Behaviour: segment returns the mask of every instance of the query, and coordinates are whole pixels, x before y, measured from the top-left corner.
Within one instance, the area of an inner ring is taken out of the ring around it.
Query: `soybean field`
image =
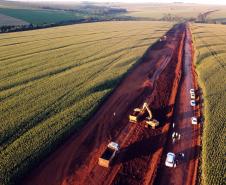
[[[57,23],[61,22],[66,21],[78,20],[85,17],[83,14],[69,12],[53,10],[49,10],[23,9],[19,9],[11,8],[13,9],[7,8],[0,8],[0,13],[7,16],[25,21],[34,25],[38,25],[47,24]],[[10,24],[13,25],[15,24]]]
[[[38,30],[4,34],[0,34],[0,160],[0,180],[5,184],[12,182],[16,179],[17,180],[36,165],[68,137],[72,133],[80,129],[88,118],[93,114],[98,107],[119,83],[122,78],[136,65],[144,54],[148,47],[161,37],[168,30],[172,27],[172,23],[162,22],[131,22],[108,22],[84,24],[51,28],[43,30]]]
[[[224,153],[225,144],[224,139],[224,131],[226,120],[226,75],[226,26],[222,25],[211,25],[195,24],[192,26],[194,41],[195,41],[197,58],[196,65],[196,69],[199,75],[199,80],[204,93],[205,117],[205,122],[203,134],[202,166],[202,176],[204,184],[210,185],[214,184],[219,185],[223,183],[224,173],[225,172]]]

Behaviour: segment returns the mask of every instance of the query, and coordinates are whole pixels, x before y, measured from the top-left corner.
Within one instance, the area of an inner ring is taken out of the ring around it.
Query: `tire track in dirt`
[[[178,52],[183,35],[183,25],[177,25],[167,33],[168,37],[167,41],[159,42],[154,45],[147,51],[140,64],[123,80],[119,86],[80,132],[75,134],[52,155],[47,158],[41,165],[24,179],[23,184],[29,184],[38,185],[46,184],[50,185],[57,184],[111,184],[113,180],[115,185],[121,174],[128,174],[125,178],[128,182],[131,178],[135,184],[143,183],[146,173],[151,171],[148,165],[148,161],[157,160],[161,154],[161,147],[165,140],[169,125],[170,114],[172,109],[170,98],[173,94],[168,89],[175,88],[175,84],[180,76],[180,72]],[[141,105],[147,99],[151,106],[154,115],[160,122],[162,127],[155,130],[147,129],[138,124],[128,124],[128,114],[136,107]],[[104,150],[107,144],[111,140],[119,142],[122,147],[122,151],[115,164],[111,168],[107,169],[98,166],[97,162],[99,157]],[[137,175],[132,169],[132,173],[128,173],[132,167],[141,168]],[[153,166],[151,176],[154,176],[156,166]],[[124,168],[127,172],[119,171]],[[134,181],[137,176],[139,181]],[[150,150],[145,150],[150,147]]]
[[[129,162],[125,166],[121,173],[124,175],[118,177],[113,184],[148,184],[154,181],[156,171],[160,158],[162,154],[164,144],[166,141],[167,134],[169,129],[169,125],[173,111],[173,106],[175,99],[177,89],[180,78],[181,70],[181,53],[183,42],[183,25],[178,29],[181,31],[181,35],[176,35],[180,38],[176,42],[176,49],[170,59],[170,64],[163,72],[161,69],[162,66],[158,66],[158,67],[162,73],[159,80],[156,80],[156,86],[153,93],[148,97],[146,101],[150,103],[154,109],[153,108],[153,113],[163,126],[158,129],[158,131],[150,130],[146,130],[147,133],[145,137],[141,132],[139,145],[132,151],[136,151],[141,152],[143,147],[143,153],[138,154],[135,159]],[[128,173],[128,176],[135,176],[132,180],[128,178],[125,178],[125,173]],[[166,82],[172,80],[171,84]],[[162,84],[164,80],[164,86]],[[142,147],[143,142],[144,146]],[[127,172],[129,169],[129,173]],[[139,179],[139,181],[136,180]]]
[[[191,38],[191,34],[187,23],[185,32],[186,34],[185,40],[183,48],[183,61],[182,76],[180,81],[176,99],[174,116],[173,117],[173,121],[175,124],[175,128],[170,128],[170,133],[166,144],[164,148],[163,155],[157,174],[154,185],[166,185],[164,184],[173,185],[196,185],[196,180],[198,164],[198,158],[200,151],[200,125],[195,125],[195,126],[191,124],[191,116],[197,116],[198,108],[193,109],[190,104],[190,89],[192,88],[196,90],[196,96],[197,96],[197,82],[196,82],[193,64],[192,65],[194,54],[193,56],[193,51]],[[169,168],[165,166],[166,153],[171,152],[176,153],[174,154],[184,153],[185,157],[182,159],[180,159],[176,168]],[[181,134],[181,139],[173,144],[172,140],[171,135],[174,131]],[[196,101],[198,98],[196,97]]]

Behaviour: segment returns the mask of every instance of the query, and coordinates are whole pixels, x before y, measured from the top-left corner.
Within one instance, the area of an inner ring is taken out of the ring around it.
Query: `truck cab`
[[[175,167],[176,167],[176,159],[175,161],[176,155],[174,153],[170,152],[167,154],[167,155],[166,159],[165,164],[167,167],[172,167],[170,168]]]

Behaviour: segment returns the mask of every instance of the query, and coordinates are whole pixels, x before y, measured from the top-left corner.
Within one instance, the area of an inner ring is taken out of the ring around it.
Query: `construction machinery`
[[[153,119],[151,110],[150,109],[147,103],[145,101],[141,109],[139,108],[135,108],[132,114],[130,115],[129,116],[129,121],[135,123],[137,123],[144,120],[145,126],[146,127],[152,127],[154,130],[159,124],[159,122],[157,120]],[[148,115],[146,118],[145,116],[148,114]]]
[[[118,152],[119,152],[119,144],[115,142],[110,142],[107,146],[107,147],[104,152],[101,156],[98,161],[98,163],[100,166],[108,168],[111,164],[113,161],[113,160]]]

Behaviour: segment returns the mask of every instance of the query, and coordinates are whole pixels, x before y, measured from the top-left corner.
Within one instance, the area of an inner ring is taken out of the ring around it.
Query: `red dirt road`
[[[182,77],[180,82],[176,100],[174,116],[173,120],[175,124],[175,128],[172,128],[170,133],[163,157],[161,163],[160,169],[158,170],[158,174],[154,184],[159,185],[189,185],[196,184],[196,179],[198,163],[198,157],[200,153],[200,125],[191,125],[191,117],[198,115],[199,110],[191,106],[190,103],[191,97],[189,92],[191,88],[196,89],[196,93],[198,87],[196,82],[193,64],[193,49],[191,44],[192,42],[192,37],[189,29],[187,27],[186,31],[186,35],[184,45],[183,60],[183,64]],[[176,168],[169,168],[164,165],[167,152],[172,152],[176,154],[183,153],[185,155],[184,159],[179,160],[179,163]],[[171,134],[174,132],[181,134],[181,139],[173,143],[172,141]],[[199,98],[197,96],[196,100]]]
[[[45,160],[40,164],[41,165],[25,178],[22,184],[33,185],[70,185],[115,184],[153,184],[157,173],[156,183],[160,173],[170,178],[167,170],[163,171],[157,171],[165,145],[170,146],[167,142],[168,134],[174,110],[177,91],[181,89],[180,81],[182,72],[182,58],[184,43],[185,25],[181,24],[176,26],[167,33],[167,41],[159,42],[152,46],[146,53],[141,62],[122,82],[119,86],[80,132],[75,134],[64,144]],[[144,128],[141,123],[137,124],[132,124],[128,122],[128,116],[135,107],[143,105],[144,100],[148,102],[155,118],[160,121],[161,126],[155,130]],[[103,152],[109,141],[115,141],[119,143],[122,149],[114,165],[108,169],[98,166],[97,162],[99,157]],[[186,162],[182,171],[187,170],[193,174],[194,167]],[[192,145],[184,143],[182,149],[188,149],[187,153],[193,154]],[[190,136],[194,131],[188,128],[188,136],[186,130],[182,139]],[[176,105],[176,115],[181,113]],[[186,65],[191,65],[189,56]],[[191,45],[189,40],[186,39],[188,43],[187,47]],[[186,101],[183,105],[186,112]],[[186,83],[192,83],[193,79]],[[174,119],[180,119],[174,115]],[[180,102],[177,97],[177,104]],[[176,151],[182,148],[174,149]],[[162,185],[165,182],[161,181]]]

